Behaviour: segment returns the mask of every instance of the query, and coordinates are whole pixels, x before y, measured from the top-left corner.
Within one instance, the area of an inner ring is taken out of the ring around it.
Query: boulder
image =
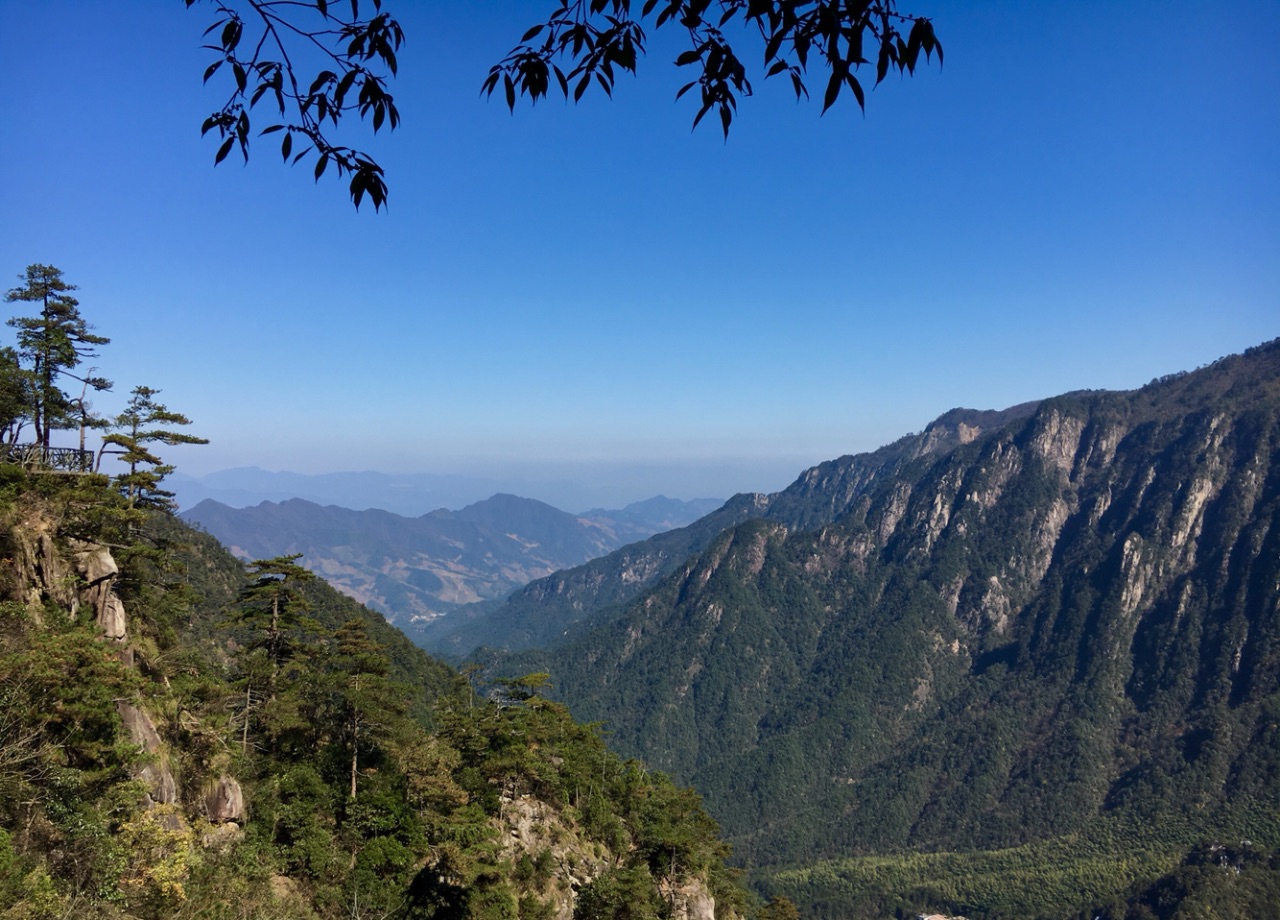
[[[108,548],[95,544],[75,543],[71,560],[76,572],[85,582],[80,591],[80,598],[94,610],[97,623],[108,639],[123,642],[127,637],[127,621],[124,605],[114,591],[114,584],[119,574],[118,566]]]
[[[209,785],[204,798],[207,817],[212,824],[238,823],[243,824],[246,817],[246,810],[242,790],[237,780],[224,774],[219,777]]]

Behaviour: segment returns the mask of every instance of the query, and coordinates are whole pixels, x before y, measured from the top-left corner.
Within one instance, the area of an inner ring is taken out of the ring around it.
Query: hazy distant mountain
[[[208,498],[237,509],[268,502],[280,502],[298,498],[322,505],[331,505],[358,510],[377,508],[409,516],[416,516],[440,508],[459,508],[505,490],[497,480],[479,477],[427,474],[389,474],[371,471],[316,474],[302,474],[285,471],[268,471],[253,466],[219,471],[198,477],[175,474],[169,481],[182,509],[190,509]]]
[[[586,466],[558,465],[529,465],[507,473],[485,471],[466,475],[425,473],[395,474],[372,471],[305,474],[248,467],[224,470],[196,477],[177,472],[165,484],[175,492],[180,509],[186,510],[209,498],[235,508],[299,498],[318,504],[354,509],[377,508],[412,517],[441,508],[458,509],[498,493],[523,495],[576,514],[587,508],[620,508],[640,497],[670,490],[693,494],[725,495],[729,490],[717,492],[728,481],[785,481],[785,474],[770,467],[757,476],[740,469],[690,464],[631,464],[617,463]]]
[[[575,516],[534,500],[500,494],[455,511],[438,509],[412,519],[377,509],[358,511],[296,498],[238,509],[207,498],[181,515],[198,524],[246,560],[303,552],[303,564],[349,595],[378,610],[402,626],[439,617],[461,605],[498,599],[534,578],[595,558],[624,544],[696,518],[720,502],[710,499],[682,502],[659,497],[616,511],[599,511]]]

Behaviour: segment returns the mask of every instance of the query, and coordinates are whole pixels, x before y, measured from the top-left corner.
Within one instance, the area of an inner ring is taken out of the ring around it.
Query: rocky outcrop
[[[206,815],[211,823],[218,824],[236,823],[244,824],[247,813],[241,786],[233,777],[223,774],[208,784],[204,797]]]
[[[127,637],[127,621],[124,605],[115,592],[114,585],[120,570],[108,548],[99,545],[75,543],[73,547],[72,560],[75,571],[84,580],[79,592],[80,599],[94,611],[96,622],[108,639],[123,642]]]
[[[132,742],[142,749],[144,754],[149,755],[148,762],[136,770],[136,777],[147,785],[146,805],[174,804],[177,800],[177,784],[169,765],[167,753],[163,746],[154,722],[144,710],[133,704],[121,701],[116,704],[125,729]]]
[[[658,885],[660,893],[669,906],[669,917],[673,920],[716,920],[716,902],[703,879],[692,877],[673,884],[665,879],[659,880]]]
[[[97,624],[108,639],[123,643],[128,637],[126,609],[113,588],[120,571],[109,549],[101,545],[72,540],[65,550],[56,537],[57,524],[47,513],[38,509],[27,509],[23,518],[11,526],[9,533],[12,586],[7,593],[26,606],[34,623],[43,623],[45,604],[51,604],[67,611],[72,618],[78,616],[82,604],[92,610]]]
[[[75,586],[75,577],[56,545],[54,538],[54,523],[38,512],[29,512],[21,522],[11,528],[13,595],[15,600],[25,604],[33,622],[42,623],[45,603],[52,603],[67,610],[74,616],[78,609],[79,599]]]
[[[565,815],[545,802],[529,795],[504,798],[499,818],[500,845],[505,857],[517,864],[523,857],[545,869],[532,883],[536,897],[551,906],[555,920],[572,920],[578,892],[605,872],[611,865],[610,857],[600,845],[587,839],[580,829]]]

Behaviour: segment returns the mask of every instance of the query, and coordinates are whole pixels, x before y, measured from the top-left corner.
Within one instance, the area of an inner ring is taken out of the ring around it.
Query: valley
[[[606,725],[612,745],[698,788],[760,891],[788,897],[813,917],[880,916],[927,904],[979,917],[1054,916],[1124,902],[1163,876],[1194,876],[1198,847],[1250,839],[1237,858],[1263,892],[1270,891],[1267,849],[1279,846],[1276,724],[1280,637],[1280,342],[1130,392],[1080,391],[999,411],[955,410],[880,450],[821,463],[780,493],[738,495],[702,518],[529,581],[487,604],[457,608],[427,624],[416,640],[453,660],[476,659],[491,677],[537,671],[550,675],[549,693],[581,718]]]
[[[574,516],[535,500],[500,494],[457,510],[440,509],[412,518],[375,508],[357,511],[296,498],[237,509],[207,498],[181,515],[214,535],[245,561],[301,553],[304,565],[350,596],[378,611],[413,635],[447,613],[503,599],[512,589],[558,570],[575,566],[629,543],[698,518],[721,503],[715,500],[678,501],[660,496],[616,510],[593,509]]]

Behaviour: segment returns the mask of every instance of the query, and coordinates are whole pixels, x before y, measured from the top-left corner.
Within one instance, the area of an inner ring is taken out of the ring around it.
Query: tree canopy
[[[17,404],[25,397],[28,402],[23,414],[32,423],[37,443],[48,449],[52,430],[71,426],[84,415],[77,412],[75,401],[60,388],[59,379],[64,376],[80,381],[87,388],[108,389],[111,382],[90,375],[78,376],[73,372],[83,359],[97,356],[96,347],[110,342],[109,338],[95,334],[79,312],[79,302],[71,293],[78,288],[64,280],[61,270],[51,265],[37,263],[27,266],[22,287],[12,289],[5,293],[6,302],[22,302],[38,304],[38,316],[11,318],[7,323],[16,329],[17,351],[7,350],[3,358],[4,402]],[[13,429],[14,439],[21,427],[19,416],[4,419],[5,426]],[[25,383],[15,367],[20,370],[25,361]],[[79,405],[84,405],[83,392]]]
[[[740,99],[752,95],[751,71],[739,50],[743,42],[761,45],[764,78],[786,75],[797,98],[806,97],[811,66],[824,82],[823,113],[847,90],[862,109],[866,103],[862,67],[873,67],[877,85],[892,71],[913,74],[921,58],[943,60],[943,50],[929,18],[898,12],[896,0],[566,0],[559,0],[545,20],[529,27],[511,51],[482,79],[481,94],[491,97],[498,90],[511,110],[522,95],[535,102],[557,87],[566,99],[580,100],[593,84],[610,97],[619,72],[635,73],[647,47],[646,27],[683,29],[690,45],[674,62],[693,77],[677,92],[677,99],[697,89],[694,128],[714,110],[726,139]],[[275,114],[257,136],[279,135],[282,161],[295,164],[313,155],[316,181],[332,166],[340,176],[349,176],[349,193],[357,210],[366,197],[380,210],[389,194],[382,168],[369,153],[331,141],[331,134],[350,113],[369,120],[374,132],[399,125],[400,115],[386,84],[397,74],[404,30],[380,0],[304,0],[206,0],[217,14],[205,32],[214,60],[204,71],[205,83],[220,73],[231,80],[226,102],[203,121],[202,134],[218,133],[215,166],[237,148],[247,162],[253,132],[252,109],[265,98]],[[189,8],[201,0],[183,0]]]

